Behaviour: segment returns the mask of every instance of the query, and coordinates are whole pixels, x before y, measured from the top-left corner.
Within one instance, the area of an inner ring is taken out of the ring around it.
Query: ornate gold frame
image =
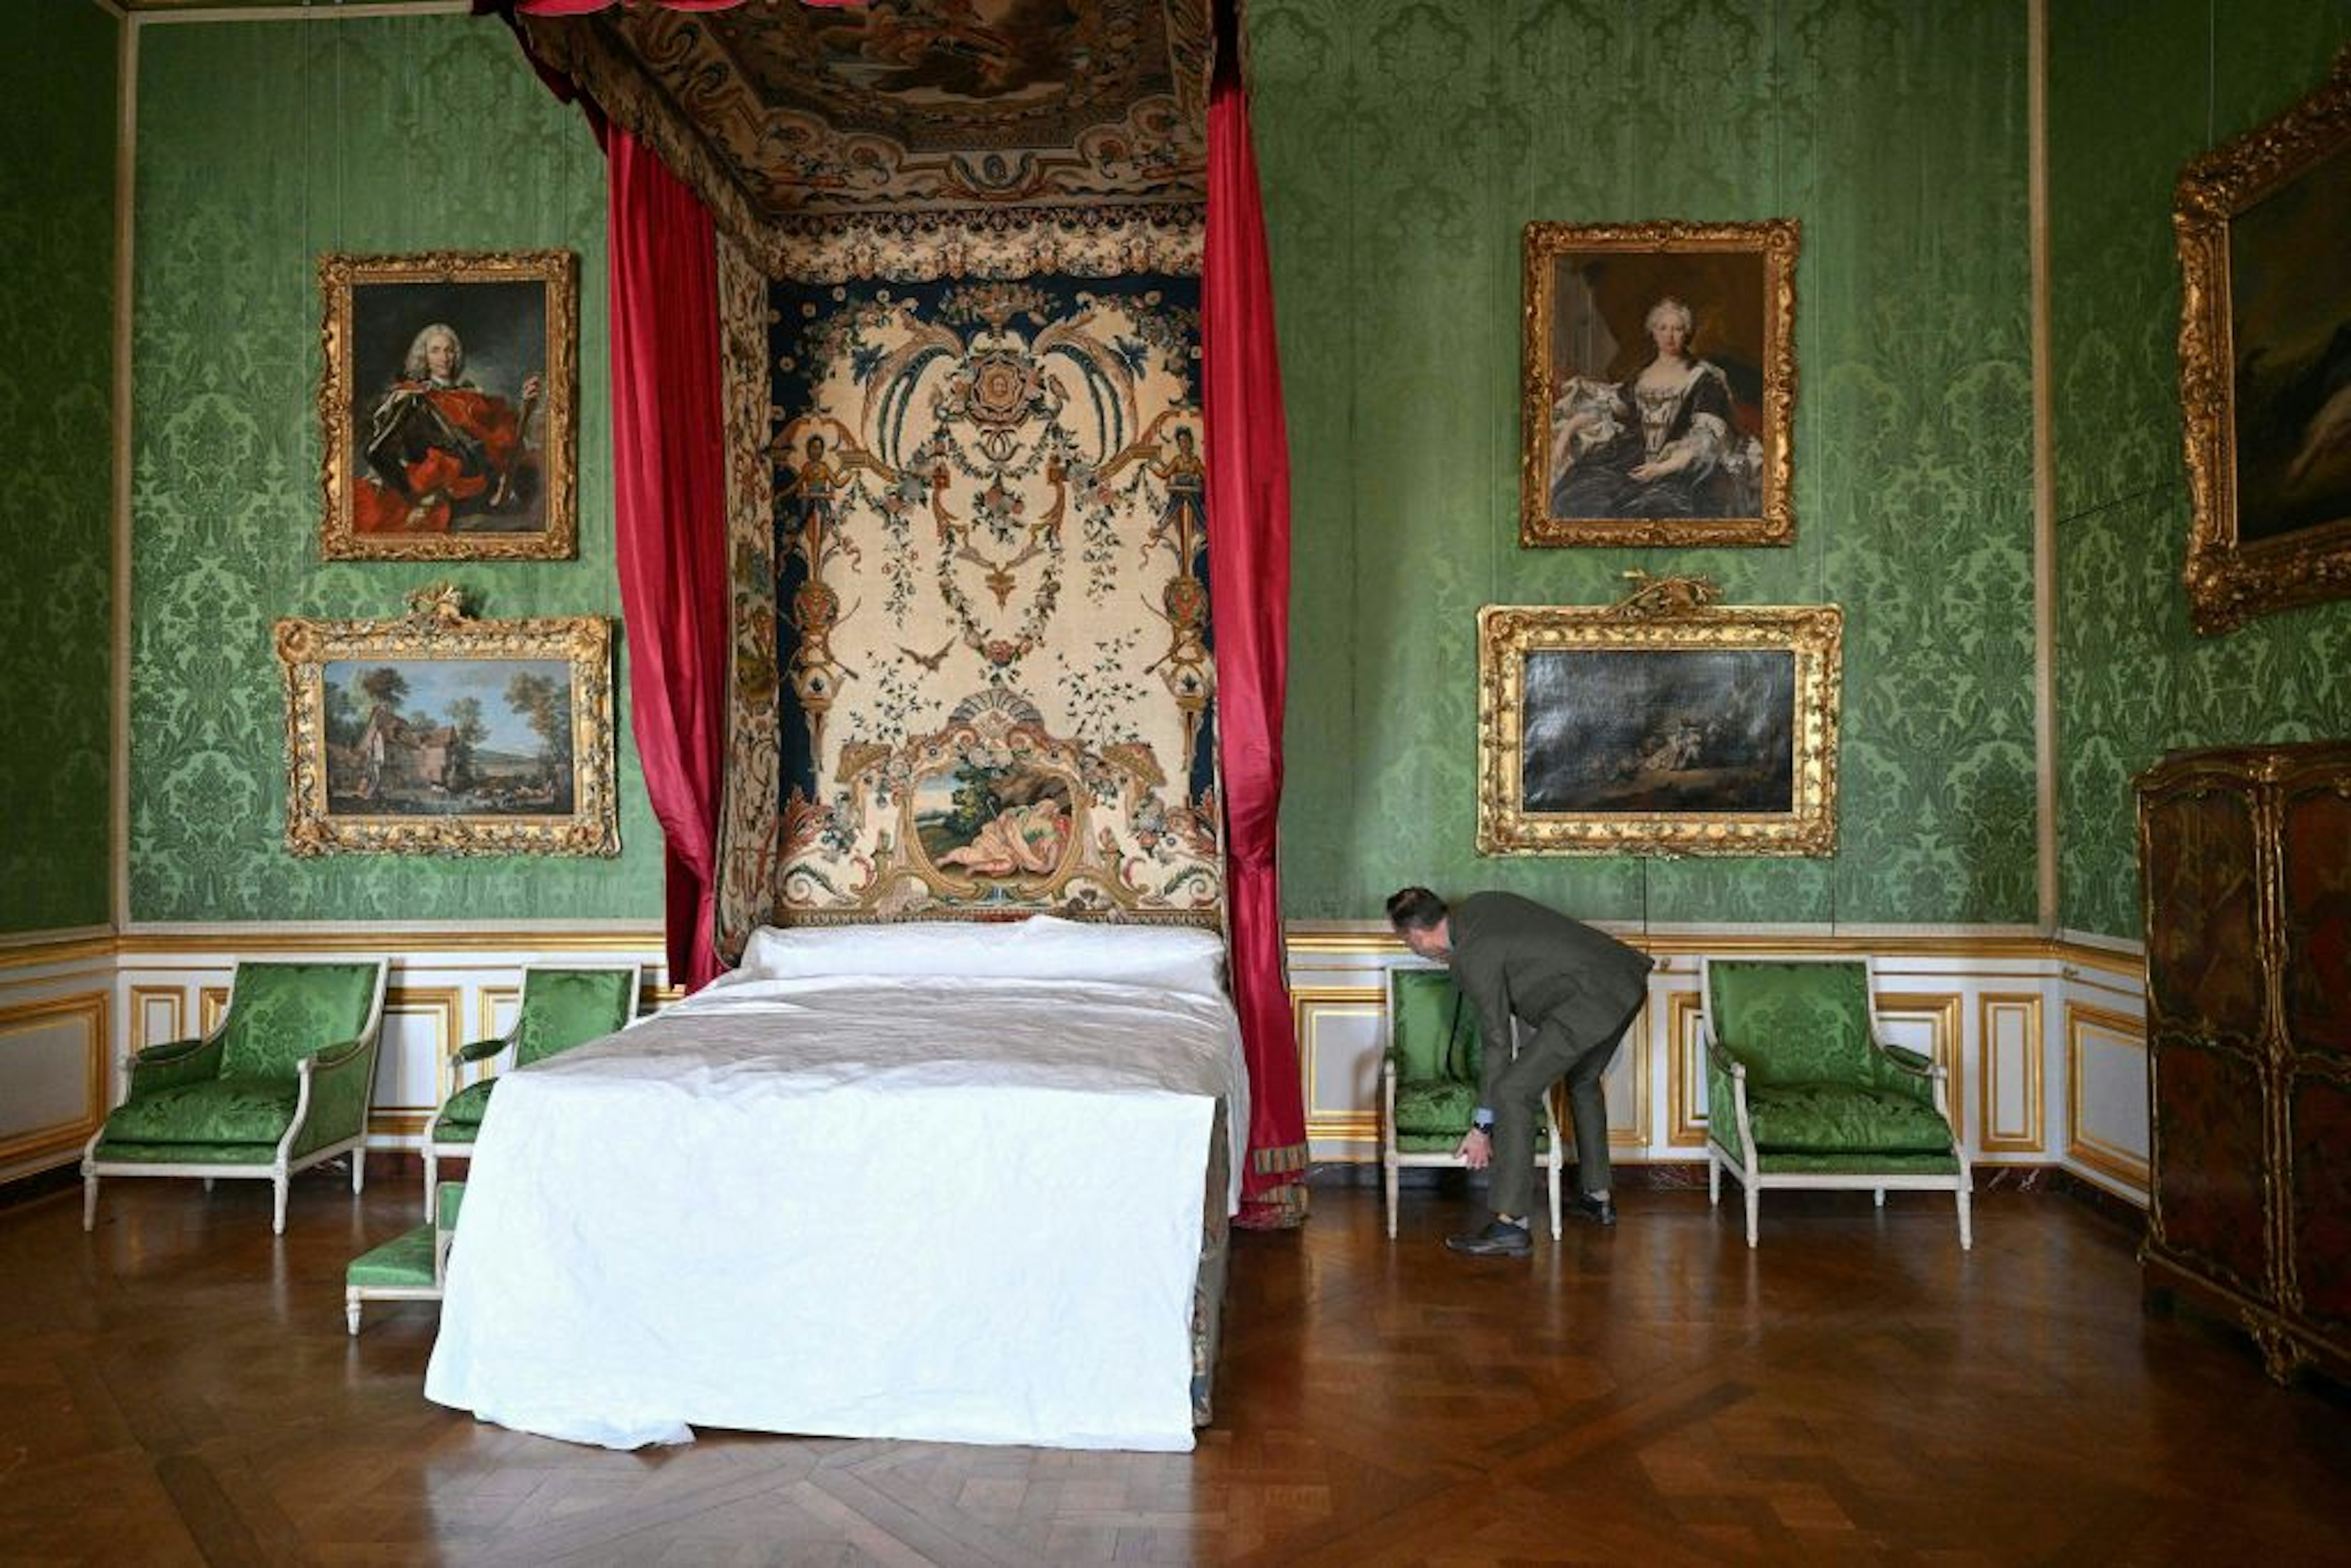
[[[1795,266],[1800,246],[1800,223],[1792,218],[1750,223],[1702,224],[1664,221],[1623,225],[1527,224],[1523,235],[1522,439],[1520,543],[1525,546],[1788,546],[1796,538],[1792,497],[1792,413],[1798,384],[1793,341]],[[1752,253],[1761,267],[1763,342],[1762,505],[1754,517],[1652,519],[1556,517],[1550,515],[1550,413],[1554,399],[1550,349],[1554,329],[1553,262],[1562,255],[1583,252],[1640,254]]]
[[[320,552],[328,559],[569,559],[577,555],[576,453],[578,364],[578,259],[566,250],[489,253],[443,251],[403,256],[324,255],[318,265],[323,304],[321,333],[324,371],[317,400],[322,434],[325,513]],[[546,438],[540,448],[546,528],[536,534],[360,534],[353,528],[353,290],[360,284],[538,282],[544,285],[546,362],[541,374]]]
[[[298,857],[344,852],[465,855],[526,853],[611,856],[619,853],[610,622],[599,616],[476,622],[465,614],[458,590],[445,583],[412,591],[408,614],[390,621],[321,621],[290,618],[275,622],[275,643],[285,685],[289,783],[286,843]],[[571,737],[574,811],[540,817],[466,812],[444,816],[363,815],[329,810],[323,674],[329,662],[377,659],[563,659],[571,669]]]
[[[2331,157],[2351,153],[2351,47],[2336,57],[2328,81],[2282,115],[2187,164],[2177,182],[2174,225],[2183,285],[2179,340],[2180,390],[2192,516],[2184,577],[2193,627],[2206,635],[2234,630],[2252,616],[2351,595],[2351,515],[2245,546],[2238,541],[2235,352],[2231,296],[2231,221]],[[2348,294],[2323,303],[2340,310],[2351,298]]]
[[[1830,855],[1835,847],[1842,612],[1836,606],[1720,607],[1714,587],[1703,580],[1665,579],[1646,583],[1627,600],[1608,608],[1486,606],[1479,614],[1479,852],[1485,854]],[[1571,814],[1529,810],[1523,804],[1524,681],[1528,653],[1562,649],[1629,651],[1784,650],[1794,654],[1792,810],[1783,813],[1690,811]]]

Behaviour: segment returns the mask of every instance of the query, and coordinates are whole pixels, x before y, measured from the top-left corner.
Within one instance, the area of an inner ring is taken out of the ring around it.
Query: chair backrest
[[[636,1014],[640,970],[638,965],[595,967],[526,967],[515,1033],[517,1066],[528,1064],[619,1030]]]
[[[1706,1020],[1715,1038],[1736,1050],[1752,1082],[1760,1085],[1802,1082],[1869,1083],[1876,1076],[1869,972],[1863,961],[1708,961],[1704,964]]]
[[[235,971],[227,1011],[221,1024],[223,1076],[280,1078],[294,1077],[302,1056],[367,1035],[378,1020],[385,967],[382,959],[354,962],[240,963]]]
[[[1473,1007],[1462,997],[1447,968],[1408,967],[1390,969],[1390,1048],[1401,1080],[1411,1081],[1447,1079],[1475,1084],[1479,1079],[1483,1048]]]

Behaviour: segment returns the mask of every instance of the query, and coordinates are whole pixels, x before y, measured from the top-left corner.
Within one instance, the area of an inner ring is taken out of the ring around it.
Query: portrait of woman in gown
[[[1551,409],[1549,514],[1568,518],[1717,518],[1757,516],[1761,507],[1761,445],[1740,426],[1729,380],[1719,366],[1693,351],[1697,320],[1687,304],[1668,295],[1651,306],[1643,323],[1654,354],[1635,374],[1618,383],[1585,376],[1570,376],[1561,384]]]

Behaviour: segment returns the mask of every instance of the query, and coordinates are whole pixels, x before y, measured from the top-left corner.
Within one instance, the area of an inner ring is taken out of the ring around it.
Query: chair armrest
[[[365,1038],[339,1042],[306,1055],[300,1061],[306,1109],[296,1130],[292,1154],[298,1157],[327,1144],[352,1137],[363,1131],[374,1072],[373,1041]]]
[[[192,1082],[206,1082],[218,1076],[223,1052],[222,1040],[216,1037],[160,1043],[144,1049],[127,1059],[131,1094],[136,1095]]]
[[[1880,1040],[1875,1042],[1878,1050],[1888,1061],[1904,1071],[1918,1077],[1938,1078],[1947,1076],[1947,1068],[1924,1054],[1900,1046]]]
[[[1705,1052],[1708,1090],[1708,1138],[1743,1162],[1747,1155],[1745,1100],[1748,1069],[1734,1047],[1719,1040],[1701,1025],[1700,1041]]]
[[[453,1061],[463,1063],[474,1063],[492,1060],[507,1050],[512,1042],[510,1037],[498,1037],[494,1039],[477,1040],[460,1045],[453,1054]]]

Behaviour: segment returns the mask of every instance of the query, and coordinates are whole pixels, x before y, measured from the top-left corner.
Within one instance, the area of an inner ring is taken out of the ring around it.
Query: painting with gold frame
[[[1828,856],[1835,846],[1842,612],[1834,606],[1720,606],[1709,583],[1668,578],[1609,608],[1489,606],[1479,611],[1479,853]]]
[[[578,553],[575,480],[578,260],[569,251],[496,253],[439,252],[403,256],[326,255],[319,259],[324,371],[318,401],[323,435],[325,502],[321,553],[329,559],[568,559]]]
[[[2255,615],[2351,595],[2351,275],[2343,265],[2343,235],[2351,230],[2351,47],[2345,48],[2325,85],[2274,120],[2188,164],[2178,181],[2174,225],[2183,281],[2179,378],[2192,517],[2184,577],[2194,627],[2206,634],[2232,630]]]
[[[1520,543],[1530,546],[1789,546],[1796,535],[1791,498],[1792,414],[1797,387],[1793,340],[1799,222],[1786,219],[1750,223],[1527,224],[1523,235],[1522,448]]]
[[[287,842],[296,855],[359,852],[458,855],[532,853],[611,856],[618,853],[610,622],[601,616],[478,621],[465,613],[458,590],[437,584],[411,594],[407,615],[386,621],[280,619],[274,629],[286,699],[289,783]]]

